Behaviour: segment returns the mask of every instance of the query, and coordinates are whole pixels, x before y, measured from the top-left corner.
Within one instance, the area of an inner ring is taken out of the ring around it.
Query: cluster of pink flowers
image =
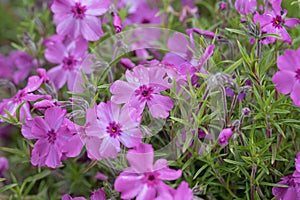
[[[154,162],[154,147],[143,140],[142,125],[146,117],[156,120],[166,119],[172,115],[176,102],[169,93],[175,83],[177,94],[190,84],[196,88],[200,87],[198,74],[209,75],[205,67],[215,50],[218,42],[223,40],[222,36],[213,32],[196,28],[185,29],[189,37],[179,33],[174,33],[167,43],[170,51],[163,56],[158,56],[151,60],[144,60],[134,63],[129,59],[121,59],[120,63],[126,68],[123,80],[110,80],[109,94],[102,103],[96,99],[84,109],[85,120],[80,125],[72,121],[67,109],[59,99],[58,91],[67,90],[73,92],[82,92],[80,84],[84,82],[82,75],[89,75],[93,73],[92,60],[96,57],[89,52],[89,42],[98,41],[105,34],[102,29],[102,23],[106,18],[98,18],[110,12],[115,34],[121,32],[123,28],[122,20],[116,10],[121,6],[128,6],[128,16],[124,21],[124,25],[129,26],[136,24],[151,24],[158,25],[163,22],[163,16],[157,14],[159,9],[150,6],[146,0],[136,1],[120,1],[117,7],[111,6],[111,0],[54,0],[50,7],[56,27],[56,34],[43,39],[45,63],[54,66],[48,70],[40,67],[44,62],[36,59],[24,52],[18,51],[11,53],[8,57],[0,56],[1,73],[0,78],[9,79],[19,86],[28,77],[26,85],[10,98],[3,99],[0,103],[0,123],[15,117],[21,128],[21,132],[25,139],[33,140],[34,146],[31,155],[31,162],[32,166],[56,168],[63,166],[63,161],[69,158],[76,157],[85,149],[88,158],[96,161],[120,156],[122,148],[129,150],[126,156],[129,166],[121,172],[114,182],[114,189],[120,193],[121,199],[153,200],[193,200],[193,192],[186,181],[180,179],[184,171],[170,168],[166,159],[158,159]],[[270,44],[278,40],[292,45],[292,39],[284,26],[294,28],[300,21],[295,18],[286,18],[287,12],[281,8],[281,0],[271,0],[272,9],[267,6],[263,9],[263,13],[257,10],[257,0],[235,0],[235,7],[242,16],[253,14],[253,22],[260,27],[260,36],[267,34],[278,34],[280,38],[269,36],[259,39],[262,44]],[[275,73],[272,79],[277,91],[282,94],[289,94],[295,106],[300,107],[300,48],[296,50],[288,49],[276,60],[279,71]],[[286,189],[274,187],[273,194],[279,199],[299,199],[300,153],[298,153],[295,162],[296,169],[294,173],[283,178],[279,184],[288,185]],[[227,123],[218,136],[218,142],[222,147],[229,145],[229,139],[233,136],[234,128]],[[194,34],[202,35],[210,41],[218,41],[213,44],[209,43],[201,56],[197,57],[194,54],[197,50]],[[191,1],[181,1],[185,7],[180,14],[180,21],[185,21],[188,13],[194,15],[197,10]],[[245,100],[246,92],[242,91],[236,95],[230,87],[224,87],[225,97],[237,97],[237,103]],[[106,199],[105,191],[101,188],[91,193],[90,200],[102,200]],[[135,54],[138,58],[149,56],[149,50],[136,48]],[[0,157],[0,178],[3,171],[8,170],[8,163],[6,159]],[[73,197],[66,193],[61,200],[85,200],[85,197]],[[198,128],[198,140],[208,136]],[[158,40],[161,35],[159,31],[148,34]],[[252,81],[243,78],[245,86],[252,87]],[[177,181],[177,186],[171,187],[167,181]],[[220,4],[221,10],[225,10],[227,4]],[[182,138],[186,139],[186,132],[182,131]],[[102,180],[107,178],[99,174],[98,178]],[[190,140],[190,146],[195,142]]]

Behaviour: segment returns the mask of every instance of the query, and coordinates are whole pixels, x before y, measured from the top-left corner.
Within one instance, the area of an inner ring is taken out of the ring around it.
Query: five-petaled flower
[[[95,41],[99,39],[103,34],[101,24],[101,20],[97,17],[106,13],[110,5],[110,0],[93,0],[89,1],[83,0],[55,0],[52,5],[51,9],[54,14],[54,21],[57,26],[56,29],[57,33],[61,35],[69,35],[75,38],[81,36],[89,41]]]
[[[277,60],[277,64],[279,71],[275,73],[275,74],[272,79],[272,80],[276,87],[277,91],[283,94],[288,94],[290,93],[291,98],[296,106],[300,107],[300,48],[297,49],[299,50],[295,50],[289,49],[285,50],[283,55],[279,56]]]
[[[151,115],[156,118],[165,118],[169,116],[169,112],[173,107],[173,103],[170,97],[164,96],[159,93],[171,87],[171,85],[168,81],[168,78],[165,77],[166,73],[164,69],[157,67],[153,67],[147,68],[141,65],[135,67],[132,71],[128,70],[126,72],[126,77],[127,81],[118,80],[112,84],[110,90],[113,95],[111,101],[117,104],[121,104],[125,103],[127,105],[132,118],[136,118],[138,120],[144,109],[147,103],[149,108]]]

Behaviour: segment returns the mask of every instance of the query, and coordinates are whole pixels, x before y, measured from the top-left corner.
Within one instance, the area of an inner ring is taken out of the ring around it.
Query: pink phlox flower
[[[165,77],[166,71],[159,67],[151,67],[147,68],[141,65],[135,67],[132,71],[128,70],[126,72],[126,77],[127,81],[118,80],[113,83],[110,90],[113,95],[111,101],[117,104],[121,104],[125,103],[127,105],[132,118],[139,118],[147,104],[151,114],[154,118],[165,118],[169,116],[169,112],[173,107],[173,103],[171,98],[166,96],[161,95],[160,92],[164,91],[171,87],[171,85],[168,81],[168,77]]]
[[[89,1],[81,0],[55,0],[51,6],[51,10],[54,14],[54,21],[57,26],[56,29],[57,33],[61,35],[68,35],[74,38],[81,36],[85,39],[89,41],[95,41],[99,39],[103,34],[101,20],[97,17],[106,13],[110,5],[110,0],[93,0]]]
[[[45,52],[45,56],[48,61],[57,65],[48,71],[48,75],[55,85],[57,89],[62,88],[67,81],[69,90],[73,90],[76,84],[81,81],[81,76],[80,69],[85,73],[91,73],[90,68],[83,61],[90,55],[87,53],[88,45],[87,41],[80,37],[75,40],[70,40],[72,41],[67,40],[63,43],[59,41],[55,42],[47,43]]]
[[[148,144],[140,144],[136,149],[128,151],[127,157],[126,157],[131,167],[125,169],[117,178],[114,184],[115,190],[121,192],[121,199],[130,199],[136,197],[137,200],[150,200],[155,199],[155,197],[159,196],[159,193],[169,193],[170,187],[163,182],[163,180],[176,180],[181,176],[182,172],[181,170],[173,170],[168,167],[167,160],[163,159],[158,160],[153,164],[154,156],[154,152],[152,146]]]
[[[101,129],[99,131],[98,135],[102,140],[100,148],[100,154],[103,157],[116,157],[118,152],[120,151],[120,142],[126,147],[131,148],[136,146],[140,144],[142,135],[138,127],[139,126],[139,122],[131,118],[128,107],[126,105],[120,108],[120,106],[110,101],[106,103],[99,103],[97,110],[97,116],[98,116]]]
[[[135,12],[131,13],[128,18],[125,19],[124,24],[124,25],[135,24],[160,24],[161,22],[161,16],[159,16],[156,14],[160,11],[159,10],[158,8],[152,8],[146,3],[139,3],[137,7]]]
[[[25,102],[22,106],[20,110],[20,118],[21,122],[24,118],[31,118],[30,107],[30,106],[29,102],[38,101],[36,100],[43,99],[51,99],[51,96],[49,95],[37,95],[30,92],[26,88],[19,90],[12,98],[8,99],[3,99],[1,103],[0,104],[0,114],[4,116],[4,117],[8,117],[7,116],[4,109],[6,109],[12,116],[16,116],[16,112],[18,107],[24,102]]]
[[[131,148],[137,146],[141,141],[142,134],[138,127],[140,123],[135,120],[131,119],[127,107],[123,106],[122,108],[118,105],[109,101],[110,102],[104,103],[100,103],[97,108],[97,111],[93,109],[87,109],[87,119],[85,127],[85,135],[82,137],[85,141],[87,150],[88,150],[89,157],[96,159],[107,158],[115,158],[120,150],[120,142],[126,147]]]
[[[299,50],[295,50],[289,49],[285,50],[283,54],[277,58],[277,66],[279,70],[279,71],[276,72],[272,78],[272,80],[278,92],[282,94],[289,94],[290,92],[290,96],[294,103],[297,107],[300,107],[300,53],[300,48],[297,49]]]
[[[78,155],[81,150],[80,143],[74,142],[78,136],[74,133],[73,123],[65,118],[66,112],[65,110],[58,107],[53,107],[46,110],[44,119],[38,116],[34,117],[34,119],[27,119],[22,127],[22,135],[28,139],[35,139],[37,140],[32,151],[31,162],[34,166],[47,166],[53,168],[55,168],[62,165],[61,161],[63,154],[69,157],[73,157]]]
[[[21,51],[14,51],[10,53],[9,58],[10,62],[12,62],[15,67],[15,71],[13,77],[13,79],[14,83],[18,85],[21,81],[25,80],[31,72],[33,68],[35,68],[37,65],[37,61],[30,55],[25,52]]]
[[[286,18],[287,10],[282,10],[281,5],[281,1],[283,0],[274,0],[272,4],[272,6],[273,10],[268,10],[264,12],[261,16],[258,12],[253,16],[254,23],[260,23],[261,31],[263,33],[272,34],[276,34],[280,36],[282,38],[278,40],[280,40],[289,44],[290,45],[292,44],[292,40],[289,34],[285,28],[284,26],[291,27],[289,28],[294,28],[296,24],[300,24],[300,20],[296,18]],[[264,44],[268,44],[273,43],[278,39],[275,37],[267,37],[260,41]]]

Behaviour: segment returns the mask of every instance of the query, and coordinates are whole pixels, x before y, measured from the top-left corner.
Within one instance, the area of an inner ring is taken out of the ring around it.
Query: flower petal
[[[283,94],[287,94],[291,92],[293,88],[294,84],[296,80],[295,79],[295,73],[288,71],[280,71],[276,72],[272,79],[272,81],[275,85],[277,90],[281,93]]]
[[[97,17],[93,16],[86,16],[84,20],[80,21],[81,31],[82,34],[85,39],[89,41],[95,41],[99,39],[103,34],[101,22]]]

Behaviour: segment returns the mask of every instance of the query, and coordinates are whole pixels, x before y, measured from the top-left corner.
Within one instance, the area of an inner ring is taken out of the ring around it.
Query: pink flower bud
[[[218,138],[218,143],[222,146],[226,146],[228,145],[228,141],[232,135],[233,133],[233,132],[232,128],[225,128],[227,129],[223,129],[220,134]]]
[[[122,31],[122,24],[121,19],[116,13],[112,13],[113,19],[113,25],[116,31],[116,33],[118,33]]]

